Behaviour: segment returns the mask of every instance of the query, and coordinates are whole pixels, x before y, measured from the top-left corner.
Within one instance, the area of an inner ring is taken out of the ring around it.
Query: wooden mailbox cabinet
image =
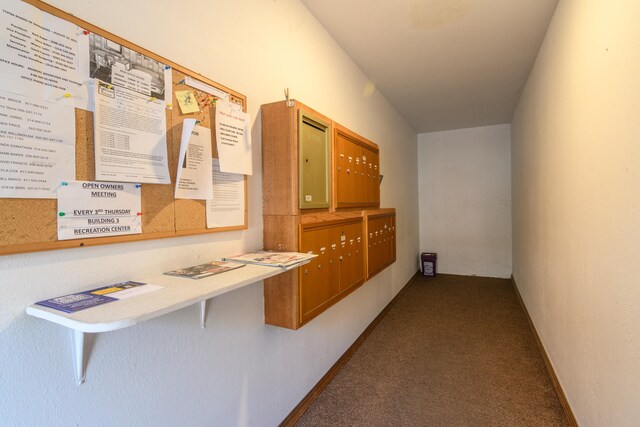
[[[334,182],[335,208],[380,206],[379,150],[377,145],[361,137],[338,124],[334,124],[334,151],[333,155],[334,173],[335,178]]]
[[[265,323],[292,329],[299,328],[359,287],[364,281],[395,261],[395,238],[391,239],[391,229],[395,234],[395,209],[377,209],[380,203],[380,171],[378,146],[301,103],[297,101],[282,101],[262,106],[262,138],[264,246],[265,250],[310,252],[319,255],[308,264],[264,281]],[[369,246],[367,228],[374,230],[375,245]],[[326,194],[329,204],[322,199]]]
[[[378,211],[365,211],[367,242],[367,279],[372,277],[396,261],[395,209],[382,209]]]
[[[299,268],[300,284],[300,322],[305,323],[322,312],[336,300],[344,296],[364,282],[364,270],[363,223],[362,218],[355,218],[350,220],[343,220],[335,222],[325,222],[303,225],[300,237],[300,251],[313,253],[320,255],[308,264]]]
[[[340,213],[319,213],[297,216],[264,216],[264,248],[270,250],[310,252],[319,255],[309,263],[299,268],[268,279],[264,280],[265,316],[265,323],[292,329],[297,329],[321,313],[361,285],[365,279],[365,248],[364,219],[361,211]]]
[[[330,156],[332,124],[330,119],[296,101],[292,101],[294,105],[288,106],[285,101],[261,106],[262,130],[263,203],[263,215],[297,215],[310,210],[328,210],[330,206],[329,194],[330,184]],[[326,200],[320,200],[324,193]]]

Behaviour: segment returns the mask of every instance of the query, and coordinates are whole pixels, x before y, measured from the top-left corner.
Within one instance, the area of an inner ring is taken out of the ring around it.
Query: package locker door
[[[300,110],[299,115],[299,157],[298,161],[299,169],[299,208],[304,209],[329,207],[329,178],[330,168],[329,163],[330,129],[329,124]]]

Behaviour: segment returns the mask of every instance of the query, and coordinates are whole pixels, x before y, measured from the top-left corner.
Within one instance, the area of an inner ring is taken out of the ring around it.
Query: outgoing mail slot
[[[310,115],[306,112],[299,110],[299,209],[320,208],[329,207],[329,156],[330,128],[329,124]]]

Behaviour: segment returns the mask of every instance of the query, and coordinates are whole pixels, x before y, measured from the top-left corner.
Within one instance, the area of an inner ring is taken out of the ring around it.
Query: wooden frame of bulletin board
[[[142,184],[142,234],[57,241],[57,199],[0,199],[0,210],[3,214],[0,220],[0,255],[40,251],[162,238],[244,229],[248,228],[247,199],[247,177],[244,178],[244,224],[236,226],[206,229],[205,200],[173,199],[181,139],[182,123],[185,118],[194,118],[200,121],[200,125],[212,130],[212,146],[213,158],[217,157],[215,134],[215,106],[202,107],[200,113],[182,114],[175,97],[175,91],[191,89],[199,96],[204,94],[182,83],[186,75],[229,94],[229,100],[242,106],[245,112],[247,107],[245,96],[102,29],[38,0],[23,0],[44,11],[165,64],[172,68],[173,90],[172,109],[167,109],[167,147],[171,184]],[[90,181],[95,180],[94,137],[93,112],[75,109],[76,145],[76,179]]]

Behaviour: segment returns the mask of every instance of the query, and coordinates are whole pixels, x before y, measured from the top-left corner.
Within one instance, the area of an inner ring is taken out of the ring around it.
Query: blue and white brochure
[[[109,303],[114,301],[118,301],[118,299],[102,295],[96,295],[91,293],[90,291],[62,296],[37,302],[36,304],[68,313],[72,313],[99,305]]]

